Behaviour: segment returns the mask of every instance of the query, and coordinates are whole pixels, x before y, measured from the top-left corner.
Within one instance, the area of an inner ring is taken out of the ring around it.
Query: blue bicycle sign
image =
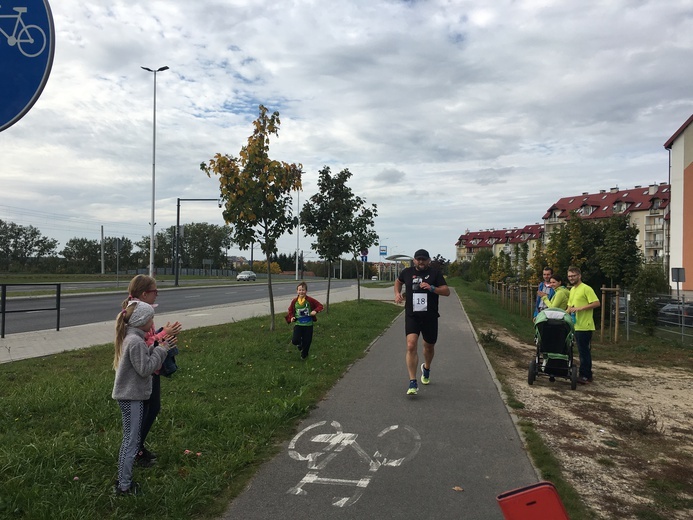
[[[15,7],[14,10],[17,14],[13,15],[8,15],[0,14],[0,19],[15,19],[14,29],[10,35],[0,26],[0,33],[6,38],[8,45],[12,46],[16,45],[19,50],[24,56],[32,58],[41,54],[45,48],[46,44],[46,39],[45,32],[37,25],[28,25],[22,20],[22,15],[28,11],[27,7]]]
[[[51,10],[47,0],[0,0],[0,69],[2,76],[0,83],[0,132],[14,124],[28,112],[38,99],[46,84],[52,67],[54,52],[54,28]]]

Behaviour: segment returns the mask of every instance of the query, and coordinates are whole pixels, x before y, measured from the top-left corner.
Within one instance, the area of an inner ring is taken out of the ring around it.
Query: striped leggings
[[[123,427],[123,437],[119,453],[118,472],[118,485],[121,490],[127,490],[131,486],[134,463],[139,448],[140,440],[140,433],[143,416],[144,406],[144,401],[118,400],[118,404],[121,410]]]

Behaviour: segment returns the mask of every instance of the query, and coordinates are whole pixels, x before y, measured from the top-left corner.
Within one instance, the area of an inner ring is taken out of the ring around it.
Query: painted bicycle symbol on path
[[[421,445],[420,434],[410,426],[393,425],[380,431],[377,436],[377,448],[371,457],[356,441],[358,434],[344,432],[340,423],[334,421],[330,422],[331,431],[324,433],[316,431],[327,424],[327,421],[321,421],[305,428],[292,439],[288,447],[290,458],[299,461],[307,461],[308,471],[298,484],[288,490],[286,494],[301,495],[309,494],[304,488],[308,485],[329,485],[356,488],[351,496],[334,496],[332,502],[332,506],[341,507],[353,505],[360,498],[379,469],[385,467],[397,467],[413,459],[417,454]],[[359,478],[334,478],[321,476],[324,471],[339,455],[344,453],[347,448],[354,451],[361,464],[357,470],[361,472]],[[306,453],[301,453],[300,449],[306,447]]]
[[[21,16],[28,11],[28,7],[14,7],[15,14],[0,14],[0,19],[16,19],[13,30],[9,35],[0,25],[0,32],[6,39],[9,46],[16,46],[23,55],[30,58],[36,57],[42,53],[46,46],[46,36],[44,30],[37,25],[26,25]]]

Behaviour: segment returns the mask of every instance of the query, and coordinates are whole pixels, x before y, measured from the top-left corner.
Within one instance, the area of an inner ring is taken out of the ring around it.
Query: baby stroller
[[[528,381],[529,385],[533,384],[539,374],[547,376],[552,383],[557,377],[569,379],[571,383],[571,389],[575,390],[577,386],[578,374],[577,366],[573,362],[573,348],[574,326],[572,318],[567,312],[558,308],[550,308],[540,311],[535,320],[535,334],[536,354],[529,364]]]

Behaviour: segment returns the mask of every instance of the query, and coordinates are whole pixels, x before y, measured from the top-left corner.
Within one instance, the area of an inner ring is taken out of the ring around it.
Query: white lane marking
[[[418,454],[421,444],[421,438],[417,431],[409,426],[392,425],[384,429],[377,435],[379,441],[383,441],[386,445],[391,440],[391,446],[387,446],[382,450],[377,449],[372,458],[367,453],[356,441],[358,434],[343,432],[341,424],[335,421],[329,423],[336,433],[320,433],[308,438],[310,442],[322,445],[322,450],[301,454],[297,449],[297,444],[305,434],[316,428],[326,425],[328,421],[322,421],[308,426],[294,436],[288,447],[290,457],[297,461],[307,461],[308,471],[297,485],[287,490],[287,494],[304,496],[309,493],[303,488],[309,484],[318,485],[331,485],[352,487],[356,488],[352,496],[334,497],[332,505],[340,508],[352,505],[358,501],[380,467],[397,467],[412,459]],[[348,447],[352,448],[363,462],[368,463],[368,473],[360,479],[344,479],[320,477],[318,473]],[[388,459],[386,454],[392,450],[397,450],[401,448],[402,443],[407,450],[411,444],[410,452],[403,457]],[[382,440],[390,433],[399,429],[399,438]]]

